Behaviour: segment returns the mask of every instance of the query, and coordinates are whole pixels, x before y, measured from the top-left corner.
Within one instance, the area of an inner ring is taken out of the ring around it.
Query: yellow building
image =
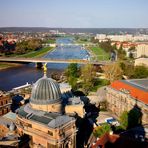
[[[114,114],[118,117],[125,111],[130,111],[136,108],[141,115],[142,116],[141,119],[143,125],[146,124],[148,124],[148,87],[148,79],[133,79],[129,80],[119,80],[112,82],[110,86],[107,87],[107,97],[108,109]]]
[[[137,53],[136,58],[144,57],[148,57],[148,44],[139,44],[136,48],[136,55]]]

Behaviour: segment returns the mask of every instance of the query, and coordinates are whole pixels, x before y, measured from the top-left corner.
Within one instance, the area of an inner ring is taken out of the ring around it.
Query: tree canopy
[[[123,73],[123,72],[118,63],[113,63],[115,64],[105,65],[103,68],[103,70],[106,77],[110,82],[114,82],[112,81],[117,80],[121,78]]]
[[[121,114],[120,119],[120,121],[119,119],[122,128],[125,129],[129,129],[134,127],[138,125],[141,125],[142,113],[140,108],[136,105],[129,111],[125,111]]]
[[[102,124],[102,125],[95,128],[93,132],[94,136],[96,137],[100,137],[104,135],[106,133],[111,131],[111,128],[109,124],[106,123]]]
[[[21,42],[19,42],[16,44],[15,53],[18,54],[23,54],[27,52],[28,51],[33,51],[38,49],[41,48],[41,40],[37,39],[32,39],[25,41],[25,40]]]
[[[66,74],[68,83],[72,86],[72,89],[76,89],[77,87],[77,79],[79,75],[79,71],[78,64],[74,63],[70,63],[72,64],[69,64],[68,68],[66,69],[65,74]]]
[[[82,84],[82,88],[85,94],[86,93],[87,94],[90,89],[92,89],[93,86],[94,88],[96,73],[96,71],[93,65],[89,64],[88,64],[83,67],[81,67],[81,76],[80,77],[83,83]]]
[[[119,120],[122,128],[125,129],[127,129],[128,125],[128,111],[124,111],[121,115]]]
[[[141,66],[135,66],[133,76],[132,74],[131,78],[139,79],[144,78],[148,78],[148,67],[144,65],[139,65]]]
[[[83,93],[87,94],[95,85],[96,74],[96,70],[94,66],[90,64],[85,65],[80,68],[79,69],[77,64],[70,64],[66,70],[65,73],[66,77],[67,75],[67,80],[74,90],[81,88],[83,92]]]

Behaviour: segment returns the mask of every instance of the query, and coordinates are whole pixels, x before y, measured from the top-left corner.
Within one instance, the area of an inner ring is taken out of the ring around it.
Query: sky
[[[148,0],[0,0],[0,27],[42,27],[75,28],[148,28]]]

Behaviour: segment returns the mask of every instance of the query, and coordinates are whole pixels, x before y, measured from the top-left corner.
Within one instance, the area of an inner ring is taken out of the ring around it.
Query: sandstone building
[[[11,100],[9,95],[2,92],[0,92],[0,116],[1,116],[9,112],[11,107]]]
[[[107,88],[107,95],[108,109],[112,112],[117,116],[119,117],[123,111],[130,111],[136,104],[140,110],[142,114],[142,124],[148,124],[148,86],[148,79],[137,79],[135,80],[119,80],[114,82],[109,86]]]
[[[18,130],[19,134],[22,135],[24,134],[29,135],[30,139],[30,147],[53,148],[75,148],[76,146],[76,134],[77,130],[75,124],[75,118],[65,113],[64,112],[61,101],[61,94],[58,83],[57,83],[52,79],[47,77],[46,74],[46,67],[44,76],[37,81],[34,85],[32,91],[30,102],[24,106],[23,106],[18,110],[17,115],[16,123]]]

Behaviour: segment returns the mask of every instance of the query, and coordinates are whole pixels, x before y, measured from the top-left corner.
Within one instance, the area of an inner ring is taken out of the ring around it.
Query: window
[[[27,124],[27,126],[32,128],[32,125],[31,124]]]
[[[53,132],[49,131],[48,130],[48,134],[52,136],[53,136]]]

